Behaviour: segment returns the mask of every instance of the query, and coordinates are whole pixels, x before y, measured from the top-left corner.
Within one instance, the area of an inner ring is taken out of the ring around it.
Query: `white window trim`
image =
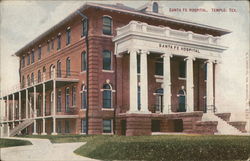
[[[106,120],[111,120],[111,133],[104,133],[103,130],[103,126],[102,129],[102,134],[105,135],[113,135],[114,134],[113,129],[113,119],[105,119],[104,117],[103,121]],[[103,122],[102,121],[102,123],[103,123]]]
[[[113,34],[113,20],[112,16],[108,15],[103,15],[102,18],[102,36],[114,37]],[[103,34],[103,18],[106,17],[107,17],[111,19],[111,35],[107,35]]]
[[[186,80],[186,78],[180,77],[178,77],[178,80]]]
[[[161,75],[154,75],[155,78],[158,78],[163,79],[165,77]]]
[[[102,69],[102,72],[109,73],[114,73],[114,70],[110,69],[112,70],[106,70]],[[112,67],[112,57],[111,59],[111,69]]]
[[[115,92],[115,89],[114,91],[110,83],[104,83],[107,84],[110,86],[111,96],[111,108],[103,108],[103,105],[102,107],[102,111],[103,109],[107,110],[108,109],[109,110],[114,109],[113,104],[113,92]],[[99,90],[103,93],[101,94],[103,94],[104,90],[103,88]],[[102,96],[102,106],[103,104],[103,95]]]

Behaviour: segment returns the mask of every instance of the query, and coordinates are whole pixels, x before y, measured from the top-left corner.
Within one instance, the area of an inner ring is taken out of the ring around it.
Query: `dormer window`
[[[158,13],[158,4],[159,3],[155,2],[153,4],[153,11],[154,13]]]

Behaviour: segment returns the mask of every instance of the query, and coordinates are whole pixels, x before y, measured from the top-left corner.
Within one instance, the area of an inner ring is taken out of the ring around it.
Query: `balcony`
[[[33,92],[33,89],[30,89],[35,86],[37,87],[37,92],[42,92],[42,84],[45,83],[46,85],[46,91],[53,88],[53,80],[57,81],[56,82],[56,88],[58,88],[66,85],[70,83],[75,83],[79,81],[79,72],[77,71],[69,71],[71,72],[65,71],[56,71],[54,70],[50,72],[42,72],[39,74],[35,73],[36,75],[32,77],[31,74],[29,78],[26,76],[24,82],[22,79],[22,82],[2,91],[2,97],[16,93],[19,91],[23,91],[23,90],[27,89],[31,92]],[[24,95],[26,94],[24,93],[23,93]]]
[[[220,45],[220,37],[215,37],[211,35],[207,35],[197,34],[190,31],[175,30],[168,27],[164,27],[148,25],[148,24],[135,21],[132,21],[127,25],[117,29],[117,37],[131,33],[131,32],[147,36],[157,36],[160,38],[164,38],[180,40],[186,40],[200,43],[207,44],[216,45]]]

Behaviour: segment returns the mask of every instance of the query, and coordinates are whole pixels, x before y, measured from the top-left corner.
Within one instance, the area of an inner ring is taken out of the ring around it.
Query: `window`
[[[62,95],[60,94],[62,94],[61,90],[58,90],[57,95],[57,112],[61,112],[61,107],[62,99]]]
[[[103,69],[106,70],[111,70],[111,52],[107,50],[104,50],[103,53]]]
[[[27,76],[28,86],[30,86],[30,76],[29,75]]]
[[[57,38],[57,50],[60,50],[61,48],[61,35],[58,35]]]
[[[57,77],[59,77],[60,79],[61,75],[61,62],[59,60],[57,63]]]
[[[87,67],[87,55],[85,51],[83,53],[82,51],[81,58],[81,71],[86,71]]]
[[[66,76],[70,76],[70,58],[67,58],[66,61]]]
[[[140,73],[140,55],[137,55],[137,73]]]
[[[154,13],[158,13],[158,3],[154,2],[153,5],[153,11]]]
[[[50,110],[49,108],[50,115],[52,111],[51,111],[54,107],[54,92],[51,92],[50,95]]]
[[[24,69],[25,65],[25,56],[22,56],[22,66]]]
[[[104,119],[106,120],[103,120],[103,133],[112,133],[112,120],[108,119]]]
[[[31,64],[30,63],[30,54],[28,54],[27,61],[27,65]]]
[[[110,17],[104,16],[103,19],[103,34],[107,35],[111,35],[112,33],[112,19]]]
[[[186,78],[186,62],[184,61],[180,61],[179,64],[179,77],[182,78]]]
[[[66,31],[66,45],[70,44],[71,36],[70,35],[71,31],[69,27]]]
[[[50,52],[50,41],[48,39],[47,44],[47,52]]]
[[[139,85],[138,88],[137,94],[138,102],[138,106],[137,107],[140,112],[141,106],[141,99],[140,95],[141,93],[141,89]]]
[[[181,90],[179,90],[177,97],[178,95],[178,105],[179,103],[177,111],[180,112],[186,112],[186,100],[185,95],[186,97],[186,92],[185,91],[183,86]]]
[[[108,84],[104,84],[103,87],[103,108],[112,108],[112,102],[111,104],[112,100],[112,90],[110,85]]]
[[[65,120],[65,133],[70,133],[70,124],[69,120]]]
[[[83,19],[82,22],[82,33],[81,37],[88,35],[87,34],[87,19]]]
[[[66,93],[66,98],[65,96],[66,100],[65,102],[66,112],[70,111],[69,110],[70,104],[70,90],[68,86],[66,89],[65,95]]]
[[[34,55],[34,50],[32,50],[31,55],[31,63],[34,63],[34,58],[35,60]]]
[[[81,131],[82,133],[86,133],[86,120],[85,119],[81,119]]]
[[[57,122],[57,133],[62,133],[62,121],[60,120],[58,121]]]
[[[49,72],[50,78],[54,78],[54,70],[55,66],[52,64],[50,67],[50,74]]]
[[[76,87],[74,85],[72,88],[72,106],[76,106]]]
[[[42,82],[41,81],[41,72],[42,71],[38,70],[38,83]]]
[[[158,75],[163,76],[163,60],[164,59],[160,58],[156,60],[155,65],[155,75]]]
[[[163,94],[163,88],[160,88],[155,91],[156,99],[156,106],[155,111],[158,112],[163,112],[163,96],[164,92]]]
[[[87,109],[87,90],[85,85],[82,85],[81,96],[81,109]]]
[[[34,84],[34,74],[32,72],[31,77],[31,82],[33,86]]]
[[[41,48],[40,46],[38,49],[38,60],[42,59],[41,58],[41,51],[42,53]]]

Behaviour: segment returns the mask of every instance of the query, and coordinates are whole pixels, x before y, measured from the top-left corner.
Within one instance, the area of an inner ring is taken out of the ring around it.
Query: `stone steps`
[[[233,126],[228,123],[228,122],[217,116],[213,113],[204,113],[202,119],[202,121],[216,121],[218,122],[217,129],[218,132],[215,134],[219,134],[236,135],[241,135],[242,133],[242,132]]]

